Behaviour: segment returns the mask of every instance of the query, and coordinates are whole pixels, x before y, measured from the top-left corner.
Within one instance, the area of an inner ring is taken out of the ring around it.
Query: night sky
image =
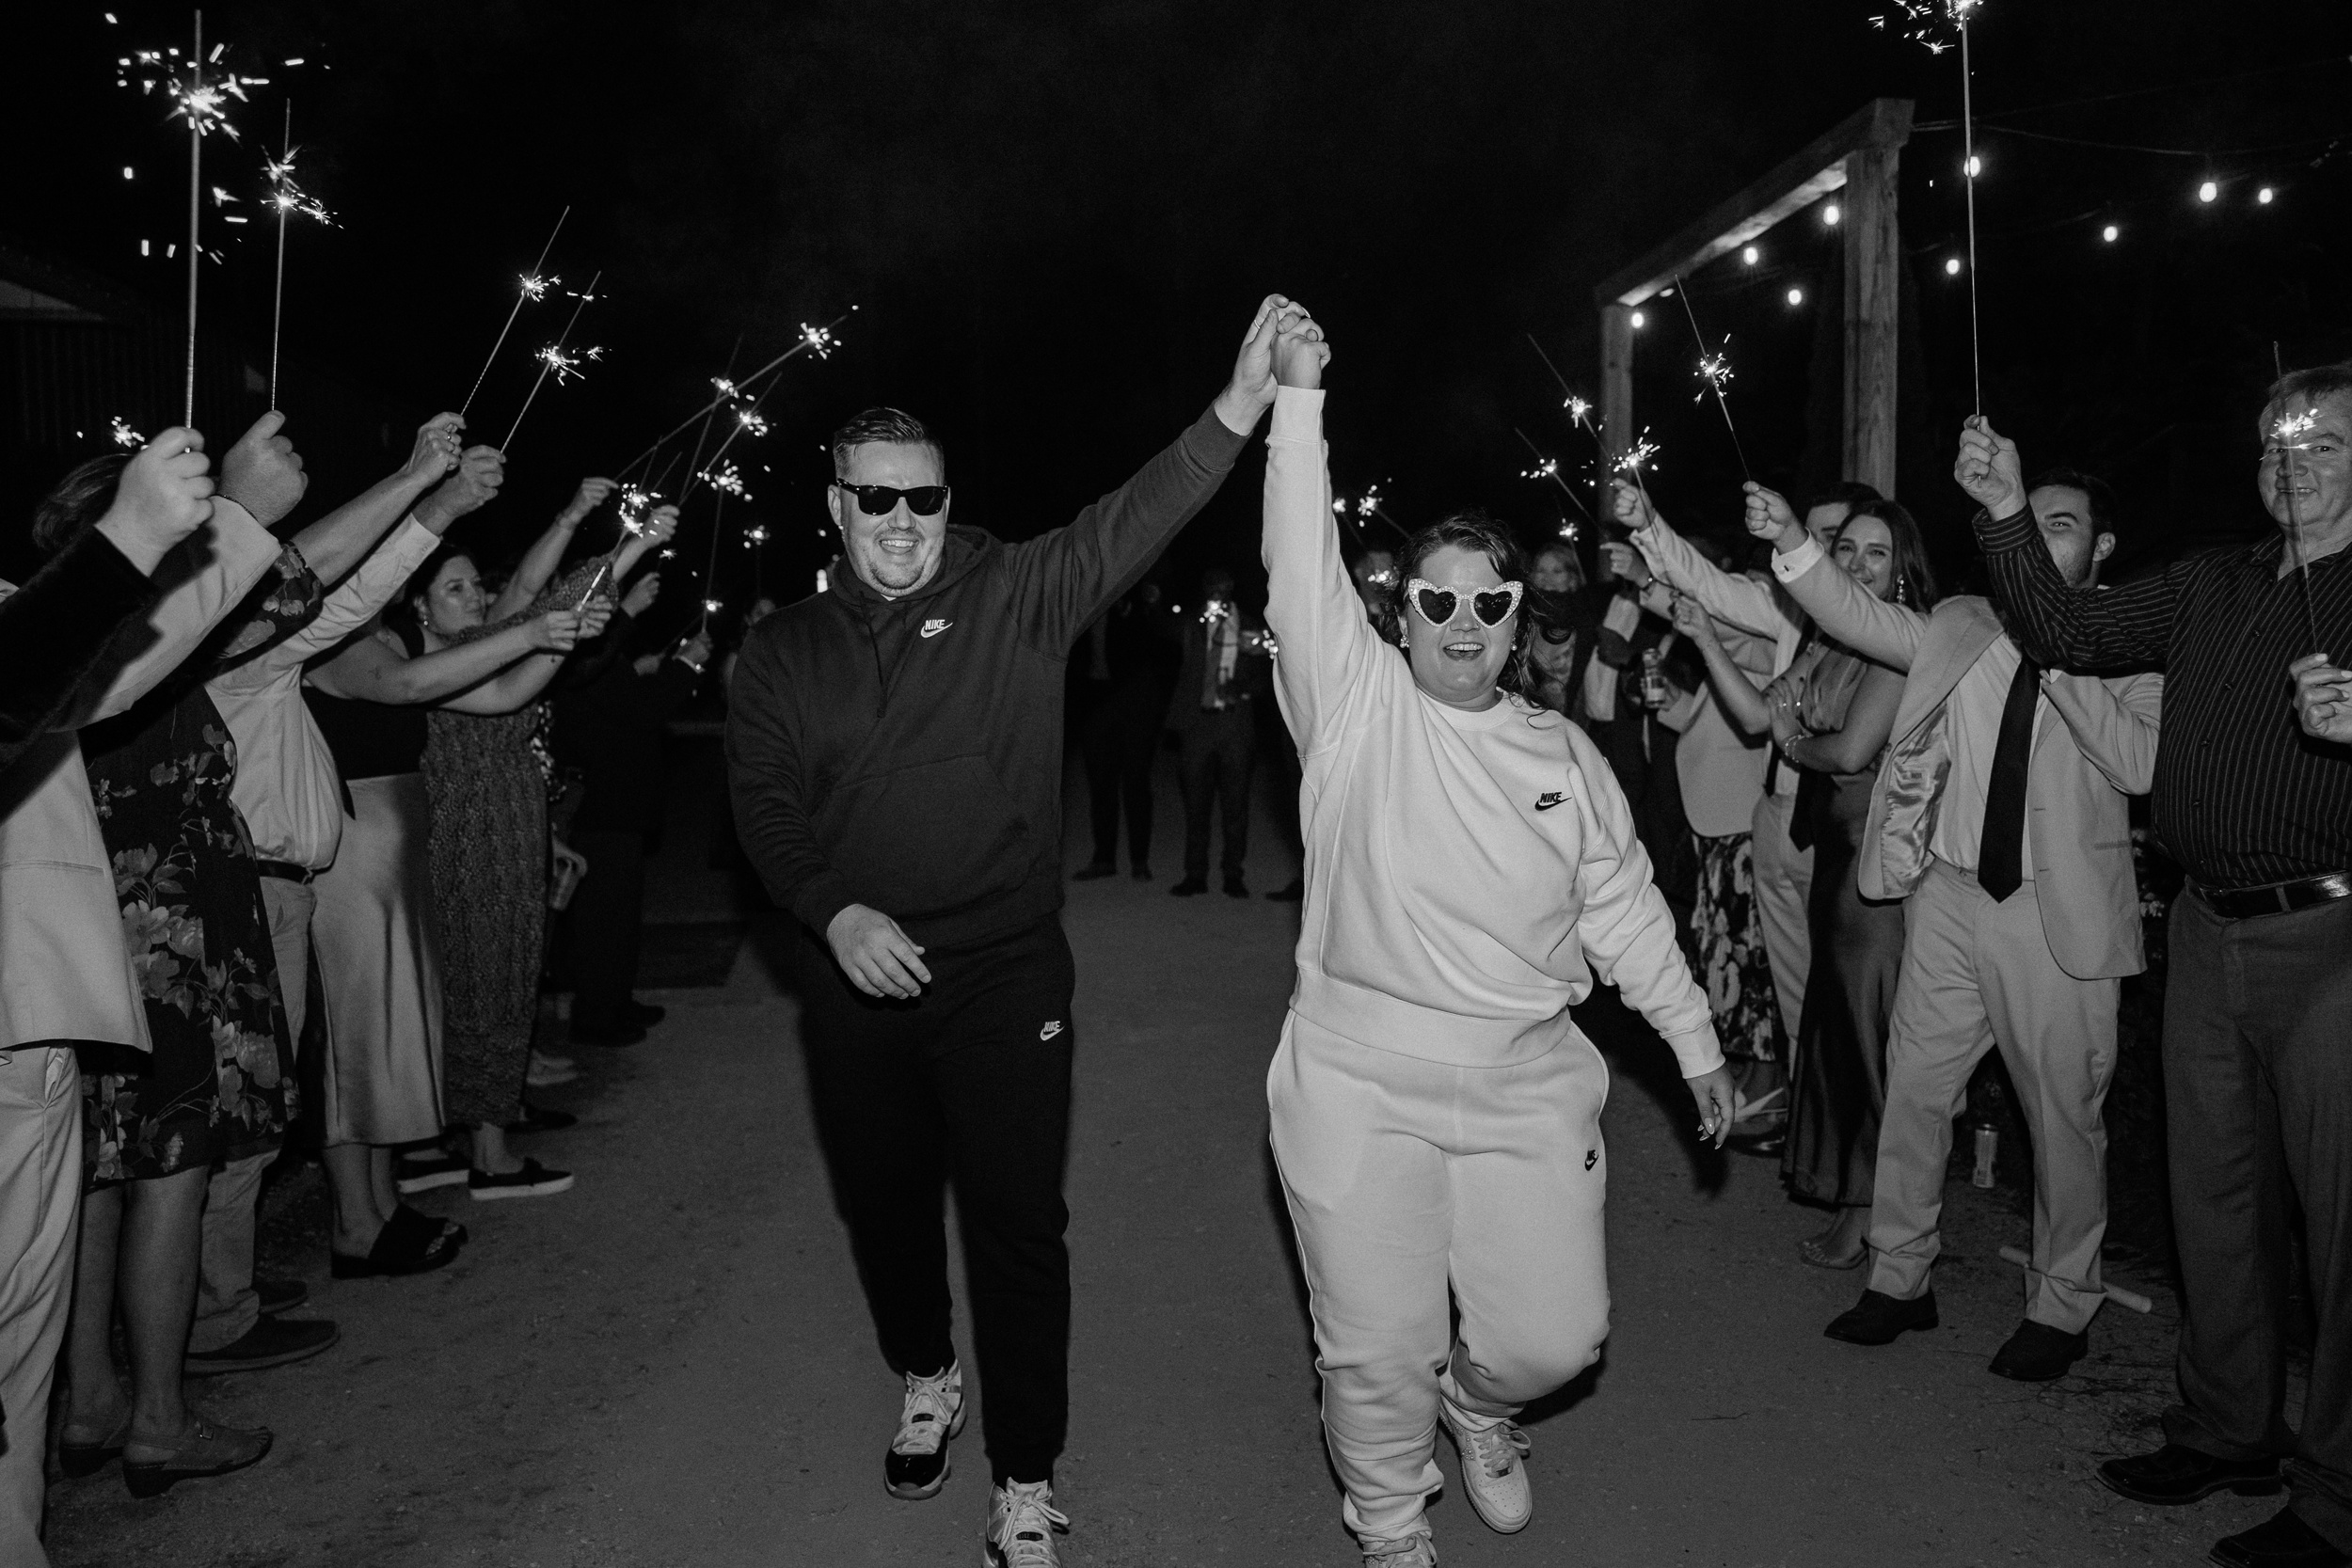
[[[1343,491],[1379,480],[1400,521],[1483,504],[1537,538],[1560,523],[1559,492],[1529,479],[1518,425],[1576,472],[1592,455],[1523,335],[1534,333],[1581,393],[1596,391],[1592,284],[1876,95],[1918,101],[1901,202],[1917,304],[1902,490],[1957,565],[1965,531],[1947,457],[1969,398],[1965,281],[1944,271],[1961,246],[1959,64],[1869,24],[1883,3],[1343,4],[692,3],[626,8],[472,0],[472,4],[252,4],[207,9],[239,69],[276,79],[235,113],[245,143],[208,142],[208,177],[256,206],[260,155],[291,92],[301,178],[341,224],[295,230],[290,253],[286,403],[301,437],[304,376],[327,371],[373,388],[408,424],[461,399],[554,214],[574,208],[548,270],[605,284],[579,336],[608,350],[584,382],[544,392],[516,445],[507,498],[472,526],[493,554],[541,524],[580,473],[611,470],[695,404],[739,338],[743,366],[777,352],[799,325],[858,308],[832,361],[793,365],[768,407],[775,433],[743,453],[771,584],[800,592],[824,558],[821,437],[842,417],[879,401],[915,410],[946,438],[959,519],[1018,537],[1056,524],[1136,467],[1212,399],[1258,296],[1278,290],[1309,303],[1332,335],[1332,461]],[[1986,408],[2037,463],[2065,460],[2108,475],[2127,498],[2130,562],[2262,523],[2252,493],[2253,418],[2275,342],[2289,366],[2352,355],[2346,288],[2352,7],[2258,12],[2187,1],[1986,0],[1975,33]],[[180,275],[159,253],[183,220],[184,138],[114,74],[119,54],[185,39],[186,9],[72,3],[12,17],[13,90],[0,102],[12,179],[0,238],[171,306]],[[1731,408],[1759,478],[1795,484],[1834,469],[1834,295],[1821,293],[1836,238],[1809,213],[1767,236],[1756,269],[1727,259],[1690,281],[1706,330],[1731,338]],[[1736,528],[1738,467],[1716,410],[1693,402],[1696,345],[1663,301],[1640,336],[1636,413],[1663,448],[1652,493],[1686,527]],[[266,352],[270,230],[211,226],[228,259],[206,273],[206,309]],[[1181,578],[1212,560],[1255,565],[1254,457],[1170,556]],[[501,435],[557,319],[552,305],[527,314],[475,412],[476,436]],[[740,602],[749,556],[730,546],[721,588]],[[697,566],[708,518],[698,509],[680,545]],[[371,477],[322,470],[320,501]]]

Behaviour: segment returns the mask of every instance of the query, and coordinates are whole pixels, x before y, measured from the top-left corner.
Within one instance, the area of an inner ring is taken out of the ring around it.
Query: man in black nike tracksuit
[[[1274,395],[1270,355],[1277,329],[1304,310],[1270,295],[1246,336],[1230,386],[1180,439],[1066,527],[1015,546],[948,522],[943,451],[918,421],[893,409],[871,410],[835,436],[830,506],[846,556],[832,590],[771,614],[746,642],[733,683],[726,743],[738,831],[768,890],[802,925],[795,963],[816,1115],[885,1354],[907,1378],[908,1396],[885,1467],[888,1488],[900,1497],[930,1497],[946,1479],[946,1439],[961,1423],[961,1371],[950,1338],[942,1187],[952,1177],[964,1230],[977,1363],[989,1385],[985,1441],[994,1476],[988,1545],[993,1561],[1052,1562],[1050,1479],[1066,1430],[1069,1290],[1062,1180],[1071,1088],[1073,957],[1060,927],[1062,713],[1066,657],[1083,629],[1129,589],[1218,486]]]

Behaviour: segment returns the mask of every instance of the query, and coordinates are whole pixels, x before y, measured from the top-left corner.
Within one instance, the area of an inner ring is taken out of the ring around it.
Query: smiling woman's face
[[[1436,586],[1456,590],[1454,611],[1443,626],[1433,626],[1408,599],[1404,617],[1407,659],[1418,687],[1433,698],[1454,706],[1482,711],[1500,700],[1498,682],[1511,656],[1518,626],[1518,611],[1492,628],[1479,623],[1470,602],[1474,592],[1499,587],[1503,581],[1484,553],[1450,544],[1426,556],[1415,576]]]
[[[475,566],[470,559],[462,555],[450,558],[439,568],[417,606],[424,626],[441,638],[484,624],[487,599]]]

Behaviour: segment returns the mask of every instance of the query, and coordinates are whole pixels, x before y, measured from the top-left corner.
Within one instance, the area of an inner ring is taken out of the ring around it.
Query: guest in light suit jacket
[[[82,1175],[80,1080],[72,1041],[94,1040],[145,1047],[147,1037],[138,984],[128,958],[110,865],[73,729],[125,710],[171,673],[271,567],[282,546],[266,528],[300,497],[299,467],[271,413],[223,457],[219,493],[214,495],[196,432],[169,429],[132,460],[117,488],[117,510],[167,485],[183,503],[210,507],[209,522],[152,573],[162,595],[151,612],[129,625],[53,730],[0,772],[0,1407],[8,1424],[0,1457],[0,1562],[45,1564],[40,1539],[46,1447],[41,1427],[65,1324]]]
[[[2145,967],[2126,798],[2150,788],[2158,736],[2161,678],[2151,673],[2107,680],[2041,670],[2025,658],[1984,597],[1947,598],[1930,615],[1870,598],[1823,559],[1779,496],[1750,485],[1749,527],[1774,543],[1774,575],[1829,634],[1908,674],[1886,758],[1875,782],[1857,875],[1865,897],[1908,899],[1905,956],[1891,1017],[1886,1094],[1869,1238],[1870,1276],[1860,1304],[1829,1325],[1830,1337],[1872,1345],[1937,1321],[1930,1278],[1952,1119],[1975,1063],[1998,1045],[2029,1123],[2037,1165],[2033,1258],[2026,1275],[2026,1319],[1990,1364],[1995,1373],[2030,1382],[2060,1376],[2087,1348],[2086,1325],[2103,1300],[2099,1253],[2106,1222],[2104,1100],[2114,1067],[2120,979]],[[2072,587],[2090,592],[2114,545],[2111,499],[2100,481],[2069,471],[2047,475],[2031,488],[2031,508],[2054,561]]]

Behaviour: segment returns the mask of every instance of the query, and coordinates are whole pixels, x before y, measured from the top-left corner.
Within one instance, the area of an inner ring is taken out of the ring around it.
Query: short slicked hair
[[[1840,481],[1819,489],[1806,496],[1798,510],[1800,517],[1809,515],[1812,511],[1824,505],[1844,505],[1850,514],[1886,499],[1879,490],[1866,483],[1857,481]]]
[[[2079,491],[2087,498],[2090,513],[2089,520],[2095,534],[2106,534],[2121,538],[2122,532],[2118,522],[2119,505],[2113,487],[2098,477],[2070,467],[2060,467],[2046,470],[2031,478],[2027,484],[2028,492],[2047,487],[2064,487]]]
[[[2265,440],[2274,416],[2287,402],[2298,398],[2314,406],[2328,400],[2339,398],[2352,399],[2352,360],[2297,370],[2280,376],[2268,388],[2263,412]]]
[[[894,407],[877,406],[860,413],[834,433],[830,445],[835,479],[846,479],[848,465],[856,447],[874,443],[921,445],[930,449],[938,460],[944,482],[946,462],[944,446],[916,417]]]

